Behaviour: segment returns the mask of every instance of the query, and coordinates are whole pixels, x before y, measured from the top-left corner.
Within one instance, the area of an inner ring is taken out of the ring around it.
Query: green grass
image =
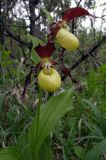
[[[82,91],[73,91],[72,99],[68,99],[64,98],[59,102],[58,106],[54,106],[54,102],[59,100],[59,99],[55,100],[51,100],[50,104],[48,104],[48,111],[42,114],[44,116],[40,121],[40,130],[41,134],[39,134],[39,139],[33,139],[33,129],[30,134],[30,139],[32,144],[32,140],[37,149],[37,152],[41,146],[39,153],[38,159],[47,160],[63,160],[85,160],[90,159],[101,160],[105,160],[106,142],[106,86],[105,79],[106,75],[105,64],[99,70],[95,71],[90,71],[84,78],[80,77],[81,82],[85,85]],[[37,102],[39,98],[38,93],[34,91],[34,82],[33,80],[27,91],[26,99],[24,102],[20,101],[20,97],[16,94],[12,94],[13,90],[21,96],[22,92],[21,87],[19,89],[14,87],[17,81],[6,79],[4,77],[4,81],[0,85],[1,86],[0,97],[0,147],[13,146],[18,146],[18,148],[22,147],[23,154],[27,147],[21,146],[23,144],[27,144],[28,136],[28,132],[32,121],[36,112],[37,107],[38,103]],[[71,100],[74,108],[69,112],[67,107],[68,112],[63,118],[55,118],[59,116],[61,117],[60,108],[63,112],[66,106],[66,102]],[[48,94],[43,94],[42,103],[44,103],[50,99]],[[69,78],[67,80],[66,87],[65,85],[63,89],[67,91],[67,88],[71,87]],[[20,87],[22,82],[24,75],[18,74],[18,82],[20,82]],[[51,125],[54,119],[56,124],[55,129],[52,131],[53,126]],[[49,111],[49,107],[53,108],[53,112],[51,109],[51,117]],[[40,140],[42,136],[44,136],[44,140]],[[13,152],[10,148],[8,153]],[[17,79],[17,75],[14,75],[16,80]],[[99,149],[99,144],[102,149]],[[0,153],[5,153],[5,150]],[[35,123],[33,128],[37,125]],[[17,155],[17,157],[20,157],[20,155]],[[44,122],[44,117],[46,118]],[[18,152],[15,150],[16,154]],[[48,121],[46,125],[47,119]],[[35,145],[38,144],[38,146]]]

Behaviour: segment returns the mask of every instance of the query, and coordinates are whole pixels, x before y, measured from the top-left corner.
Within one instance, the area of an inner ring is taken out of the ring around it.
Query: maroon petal
[[[61,27],[61,25],[62,21],[58,23],[55,22],[50,25],[50,33],[51,31],[50,35],[53,37],[51,38],[54,38]]]
[[[86,10],[83,8],[77,7],[75,8],[71,8],[65,11],[63,16],[62,19],[68,22],[69,21],[77,17],[78,17],[86,15],[90,15],[90,13]]]
[[[35,50],[40,57],[43,58],[50,57],[55,50],[54,42],[51,42],[49,39],[47,43],[45,46],[41,46],[40,43],[36,48],[35,46]]]

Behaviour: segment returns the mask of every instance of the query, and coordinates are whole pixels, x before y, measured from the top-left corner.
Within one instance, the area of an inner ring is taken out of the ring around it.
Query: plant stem
[[[39,94],[38,95],[39,99],[37,111],[36,117],[37,115],[36,121],[37,125],[36,132],[36,137],[38,138],[39,131],[39,127],[40,123],[39,125],[40,119],[40,112],[41,102],[42,94],[42,90],[39,86]]]

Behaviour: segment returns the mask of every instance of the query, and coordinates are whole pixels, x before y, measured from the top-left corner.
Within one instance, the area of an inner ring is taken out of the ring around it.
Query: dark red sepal
[[[77,7],[75,8],[71,8],[65,11],[63,16],[62,19],[63,20],[68,22],[73,19],[77,17],[83,16],[86,15],[90,15],[90,13],[86,10],[83,8]]]
[[[47,58],[48,57],[49,58],[55,50],[54,42],[52,42],[49,40],[45,46],[40,45],[40,43],[36,48],[35,46],[35,50],[40,57],[43,58]]]
[[[55,22],[51,24],[50,27],[51,34],[52,38],[54,38],[59,30],[60,30],[61,26],[60,22],[58,23]]]

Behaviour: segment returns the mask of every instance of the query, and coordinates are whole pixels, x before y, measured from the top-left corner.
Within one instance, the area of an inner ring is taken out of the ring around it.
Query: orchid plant
[[[53,66],[54,64],[58,64],[58,62],[57,61],[53,61],[51,58],[52,55],[56,49],[55,46],[55,42],[57,42],[62,48],[62,54],[59,56],[63,56],[62,55],[65,50],[72,51],[78,48],[79,44],[79,41],[77,37],[69,31],[69,28],[68,23],[74,19],[74,18],[86,15],[91,15],[88,11],[83,8],[78,7],[76,8],[71,8],[65,11],[61,21],[52,23],[49,28],[50,32],[48,35],[48,41],[46,45],[45,46],[39,45],[36,48],[35,46],[35,50],[40,57],[41,59],[40,66],[41,64],[42,69],[38,75],[38,83],[40,87],[44,90],[51,92],[53,92],[60,88],[61,84],[61,78],[59,74]],[[65,77],[66,76],[70,76],[70,71],[62,64],[60,67]]]
[[[53,130],[55,126],[63,115],[69,111],[73,108],[72,101],[72,93],[69,89],[69,91],[65,92],[62,93],[57,96],[51,97],[45,104],[41,105],[41,95],[39,98],[38,110],[31,124],[30,128],[26,134],[26,138],[24,134],[20,135],[19,140],[16,146],[17,147],[8,147],[4,149],[0,150],[0,159],[3,160],[24,160],[28,159],[33,160],[41,160],[41,152],[43,156],[45,151],[45,150],[42,149],[42,145],[45,144],[45,140],[48,136]],[[56,41],[62,48],[62,53],[58,56],[62,56],[62,55],[65,50],[72,51],[78,48],[79,44],[79,40],[78,39],[74,34],[70,33],[69,29],[68,22],[74,19],[74,18],[86,15],[90,15],[90,13],[86,10],[82,8],[78,7],[76,8],[72,8],[65,11],[61,21],[53,23],[50,26],[50,32],[48,35],[48,40],[46,45],[43,45],[39,44],[34,48],[36,52],[40,58],[40,62],[35,66],[40,70],[37,75],[38,82],[39,88],[49,92],[54,92],[61,87],[61,77],[57,70],[55,69],[54,65],[57,64],[58,66],[58,61],[54,61],[51,57],[54,53],[56,49],[55,45]],[[25,86],[23,94],[24,95],[27,87],[31,80],[31,78],[32,70],[26,78],[25,85]],[[63,72],[65,76],[70,76],[70,71],[62,64],[63,65],[59,65]],[[44,159],[46,160],[50,160],[51,158],[50,152],[48,152],[48,146],[46,151],[48,158]]]

